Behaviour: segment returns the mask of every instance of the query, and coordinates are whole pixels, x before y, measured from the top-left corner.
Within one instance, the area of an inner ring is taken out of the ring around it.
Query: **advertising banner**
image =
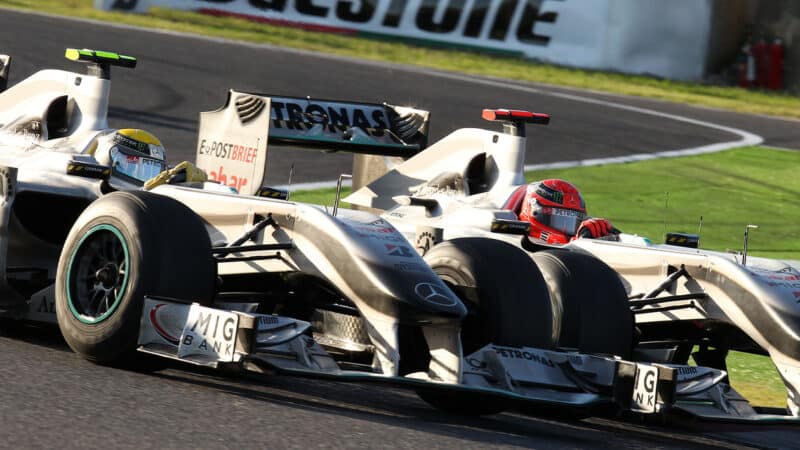
[[[507,54],[515,54],[561,65],[635,73],[647,73],[672,78],[697,78],[703,75],[709,38],[711,5],[712,0],[675,0],[668,2],[657,0],[96,0],[97,8],[142,12],[153,6],[201,11],[210,14],[248,18],[265,22],[344,34],[399,37],[405,39],[450,44],[458,47],[475,48]]]

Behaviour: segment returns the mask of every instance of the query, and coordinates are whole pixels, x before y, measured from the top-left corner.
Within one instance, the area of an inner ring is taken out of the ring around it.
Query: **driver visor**
[[[575,235],[580,225],[587,216],[584,212],[568,209],[549,207],[540,207],[534,212],[534,216],[541,224],[571,236]]]
[[[110,152],[113,170],[116,172],[139,181],[144,182],[154,177],[166,169],[166,163],[162,160],[153,158],[139,154],[135,154],[129,151],[125,151],[124,147],[115,145]]]

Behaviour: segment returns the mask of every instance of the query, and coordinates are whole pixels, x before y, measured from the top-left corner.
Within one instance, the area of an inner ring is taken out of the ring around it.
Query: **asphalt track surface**
[[[510,414],[470,419],[440,413],[426,406],[411,393],[393,389],[281,377],[255,381],[177,367],[151,375],[92,365],[71,353],[55,329],[0,324],[0,446],[11,448],[98,447],[226,448],[390,447],[395,448],[471,448],[494,447],[557,448],[670,448],[793,447],[799,441],[797,431],[682,427],[601,420],[563,421]],[[271,48],[239,45],[104,26],[0,10],[0,51],[13,55],[12,84],[44,67],[75,69],[75,65],[62,58],[64,47],[84,47],[114,50],[141,58],[136,71],[115,70],[109,123],[115,127],[132,126],[150,129],[166,143],[171,161],[194,160],[198,111],[219,108],[229,88],[267,93],[415,105],[433,111],[433,140],[461,126],[486,126],[479,118],[483,107],[507,107],[552,113],[552,126],[534,129],[527,163],[541,163],[690,148],[738,139],[732,133],[600,105],[580,102],[514,88],[492,87],[384,65],[369,65]],[[746,130],[762,136],[767,144],[800,149],[797,122],[729,113],[637,99],[586,93],[582,96],[648,108]],[[350,170],[350,156],[298,151],[271,153],[269,182],[283,184],[291,162],[296,163],[296,181],[327,180]],[[551,88],[535,87],[552,92],[575,92]]]

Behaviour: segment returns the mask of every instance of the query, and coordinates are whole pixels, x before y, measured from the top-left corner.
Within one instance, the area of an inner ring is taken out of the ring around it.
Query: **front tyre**
[[[468,355],[490,344],[518,347],[553,348],[553,342],[551,305],[548,288],[542,274],[527,253],[512,245],[498,240],[483,238],[458,238],[436,245],[425,256],[425,260],[431,267],[454,291],[468,307],[469,313],[462,323],[461,337],[464,355]],[[499,412],[505,409],[505,405],[479,395],[469,395],[421,389],[418,393],[423,400],[440,410],[469,415],[481,415]]]
[[[68,235],[59,260],[56,285],[56,312],[60,330],[71,349],[90,361],[105,364],[124,363],[136,349],[144,295],[169,297],[208,304],[213,300],[217,264],[212,257],[210,240],[202,220],[186,206],[171,198],[141,191],[112,193],[94,202],[81,214]]]
[[[563,249],[553,249],[534,253],[532,257],[543,274],[550,290],[550,294],[554,307],[554,329],[560,330],[557,340],[559,347],[573,348],[583,353],[593,353],[610,354],[629,359],[633,348],[634,326],[634,319],[630,309],[626,291],[618,274],[606,264],[594,256],[582,252]]]

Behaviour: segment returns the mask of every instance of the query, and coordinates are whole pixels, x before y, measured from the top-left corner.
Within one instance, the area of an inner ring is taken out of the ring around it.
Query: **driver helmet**
[[[141,184],[167,169],[164,148],[159,139],[149,132],[139,129],[121,129],[99,138],[94,153],[96,159],[102,164],[112,167],[112,173],[126,180]]]
[[[561,244],[568,243],[577,232],[581,224],[587,218],[584,200],[575,186],[568,182],[558,179],[547,179],[542,181],[532,183],[527,186],[519,214],[520,220],[531,223],[530,236],[550,243]]]

